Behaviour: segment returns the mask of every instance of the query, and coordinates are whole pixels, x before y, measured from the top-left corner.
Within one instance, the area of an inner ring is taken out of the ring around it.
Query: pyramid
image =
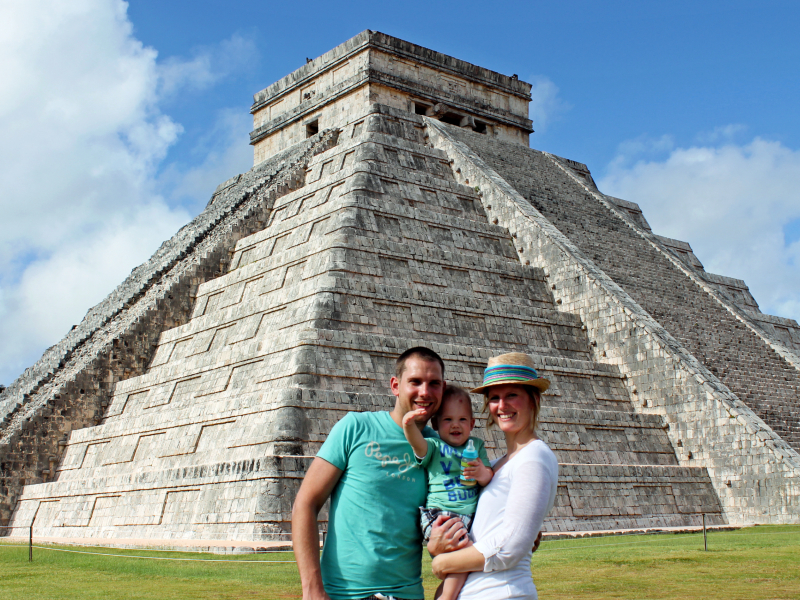
[[[447,381],[468,387],[479,381],[488,358],[506,350],[528,352],[552,385],[545,395],[539,433],[560,459],[557,502],[544,527],[554,532],[695,526],[702,523],[795,522],[800,512],[799,329],[796,322],[762,314],[743,281],[706,273],[686,243],[654,235],[637,205],[601,194],[584,164],[528,148],[530,84],[376,32],[365,31],[257,94],[253,106],[255,167],[219,186],[203,213],[175,235],[2,395],[0,520],[16,528],[34,527],[37,535],[70,538],[274,539],[290,535],[291,504],[306,469],[333,425],[349,411],[389,410],[395,402],[387,387],[397,355],[410,346],[426,345],[444,357]],[[477,431],[494,457],[504,453],[502,437],[480,417]]]

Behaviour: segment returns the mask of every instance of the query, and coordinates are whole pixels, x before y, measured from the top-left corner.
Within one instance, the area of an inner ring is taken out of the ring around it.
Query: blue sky
[[[796,2],[518,2],[459,2],[394,4],[369,2],[334,3],[306,2],[299,11],[294,3],[244,2],[234,3],[142,0],[132,3],[129,12],[136,36],[159,51],[159,58],[191,56],[192,51],[238,34],[255,44],[254,60],[208,94],[177,99],[172,112],[188,130],[172,151],[177,158],[195,135],[200,135],[219,107],[249,108],[253,93],[350,37],[369,27],[509,75],[515,73],[528,82],[544,76],[558,87],[563,110],[532,136],[530,145],[586,162],[593,171],[601,171],[614,158],[620,142],[644,136],[672,135],[677,145],[694,143],[697,136],[730,124],[744,124],[743,136],[761,135],[795,148],[800,147],[800,46],[797,35],[800,7]]]
[[[305,3],[170,1],[70,0],[14,0],[4,7],[5,27],[0,25],[0,179],[5,185],[0,207],[8,220],[0,235],[0,384],[8,384],[179,227],[203,208],[217,183],[251,166],[249,107],[254,93],[366,28],[377,30],[533,83],[531,146],[587,163],[602,191],[640,203],[655,232],[689,241],[708,270],[745,279],[765,312],[800,318],[800,66],[800,2],[571,2]]]

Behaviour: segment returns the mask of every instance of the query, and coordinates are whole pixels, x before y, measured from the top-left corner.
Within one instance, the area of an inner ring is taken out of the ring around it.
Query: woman
[[[484,374],[483,385],[473,390],[485,394],[485,408],[489,410],[488,427],[496,423],[505,436],[507,454],[493,463],[494,477],[481,494],[471,532],[475,544],[457,551],[437,555],[433,561],[433,571],[441,579],[448,574],[471,572],[459,600],[537,599],[537,592],[531,576],[530,562],[534,543],[546,516],[553,505],[557,491],[558,465],[555,455],[536,435],[541,395],[549,386],[549,381],[538,376],[530,356],[520,353],[508,353],[490,359]]]

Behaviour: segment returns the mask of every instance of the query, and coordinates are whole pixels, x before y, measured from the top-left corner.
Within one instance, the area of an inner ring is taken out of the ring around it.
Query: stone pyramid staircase
[[[394,405],[387,388],[395,356],[411,345],[428,345],[446,361],[448,381],[469,387],[479,382],[488,357],[503,351],[524,351],[533,355],[542,374],[554,383],[545,397],[540,433],[560,458],[560,482],[556,505],[545,526],[548,531],[566,531],[698,525],[704,512],[710,525],[726,522],[705,467],[680,466],[661,415],[636,413],[623,376],[614,365],[598,363],[580,317],[560,310],[543,269],[522,264],[508,230],[490,222],[481,196],[471,185],[457,183],[450,157],[428,144],[424,120],[416,115],[374,104],[340,131],[337,145],[311,159],[303,186],[277,200],[263,229],[238,241],[227,273],[200,286],[190,321],[162,333],[147,373],[118,383],[101,424],[71,432],[53,481],[25,487],[11,525],[35,524],[37,534],[60,537],[151,538],[265,537],[289,531],[291,503],[308,464],[334,423],[349,411],[384,410]],[[502,454],[502,437],[479,426],[491,453]]]

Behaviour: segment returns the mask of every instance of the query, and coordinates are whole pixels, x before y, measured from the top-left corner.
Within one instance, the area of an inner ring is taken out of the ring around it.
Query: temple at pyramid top
[[[507,76],[379,32],[366,30],[255,94],[251,112],[254,118],[254,128],[250,136],[254,151],[254,163],[258,164],[275,153],[323,130],[337,128],[351,121],[354,114],[375,103],[434,118],[506,141],[528,146],[529,135],[533,130],[528,114],[531,85],[514,76]]]

